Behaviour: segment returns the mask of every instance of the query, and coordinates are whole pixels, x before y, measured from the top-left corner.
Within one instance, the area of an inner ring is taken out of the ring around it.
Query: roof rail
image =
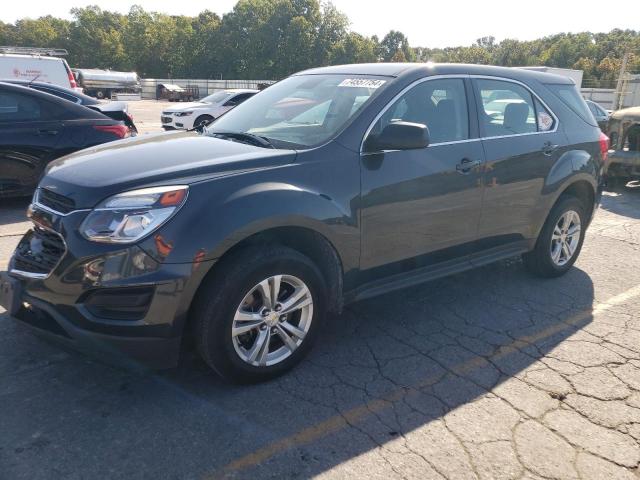
[[[0,53],[7,54],[39,55],[44,56],[64,56],[68,55],[68,50],[60,48],[32,47],[6,46],[0,46]]]

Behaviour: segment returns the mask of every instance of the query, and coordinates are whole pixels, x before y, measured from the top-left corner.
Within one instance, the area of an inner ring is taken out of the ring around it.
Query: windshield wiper
[[[266,137],[261,136],[253,134],[246,132],[227,132],[223,131],[221,132],[210,132],[210,135],[224,138],[228,138],[235,139],[241,141],[248,141],[259,146],[266,148],[275,148],[271,141]]]

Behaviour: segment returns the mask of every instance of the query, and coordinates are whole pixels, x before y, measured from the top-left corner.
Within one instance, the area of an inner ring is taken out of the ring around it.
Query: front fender
[[[200,262],[217,259],[239,242],[254,234],[278,227],[297,227],[309,229],[324,236],[334,247],[343,261],[345,270],[356,266],[359,259],[359,233],[356,216],[351,213],[351,205],[343,204],[325,194],[321,194],[303,186],[285,182],[262,181],[234,189],[234,178],[225,181],[205,184],[209,188],[216,188],[215,194],[200,185],[190,188],[189,201],[178,215],[155,235],[143,242],[143,248],[157,260],[170,263]]]

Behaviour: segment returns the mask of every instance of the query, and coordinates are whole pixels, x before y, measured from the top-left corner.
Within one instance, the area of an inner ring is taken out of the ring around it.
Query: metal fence
[[[156,99],[158,84],[175,84],[183,87],[192,86],[197,86],[199,90],[199,94],[201,98],[220,90],[242,88],[250,88],[255,89],[261,84],[273,84],[274,80],[220,80],[198,79],[153,79],[145,78],[140,80],[142,91],[142,99]]]

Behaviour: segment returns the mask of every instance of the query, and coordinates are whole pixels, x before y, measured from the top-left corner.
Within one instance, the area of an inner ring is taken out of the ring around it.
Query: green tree
[[[380,58],[384,61],[392,61],[392,58],[397,55],[397,51],[401,50],[405,61],[415,61],[415,52],[410,48],[408,40],[406,36],[402,32],[391,30],[382,40],[380,43]]]

